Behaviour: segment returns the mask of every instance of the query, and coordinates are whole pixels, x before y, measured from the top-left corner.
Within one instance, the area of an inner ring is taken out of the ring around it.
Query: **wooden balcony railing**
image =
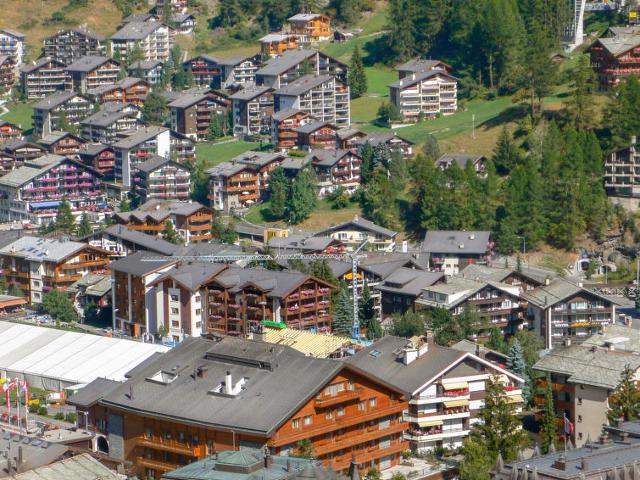
[[[362,388],[356,388],[352,390],[346,390],[334,396],[323,396],[320,398],[316,398],[315,403],[315,408],[322,408],[343,403],[350,401],[359,399],[362,393]]]

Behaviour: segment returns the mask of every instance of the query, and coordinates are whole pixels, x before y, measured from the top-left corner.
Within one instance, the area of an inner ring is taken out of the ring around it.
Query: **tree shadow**
[[[499,126],[503,124],[520,120],[529,114],[529,106],[525,104],[516,104],[518,105],[513,105],[505,109],[495,117],[487,120],[479,125],[486,128],[491,128]]]
[[[393,63],[393,53],[389,47],[387,35],[383,34],[365,43],[362,48],[364,52],[363,57],[363,62],[365,66],[371,67],[378,63],[382,63],[388,65]]]

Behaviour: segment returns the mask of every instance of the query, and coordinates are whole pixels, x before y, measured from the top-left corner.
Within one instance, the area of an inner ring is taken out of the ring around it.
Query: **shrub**
[[[38,408],[37,413],[38,415],[47,416],[48,414],[48,409],[45,407],[43,406]]]
[[[63,412],[58,412],[54,415],[54,419],[59,420],[64,420],[65,418],[65,416]]]
[[[65,421],[69,423],[76,423],[77,418],[77,414],[72,412],[68,412],[65,416]]]

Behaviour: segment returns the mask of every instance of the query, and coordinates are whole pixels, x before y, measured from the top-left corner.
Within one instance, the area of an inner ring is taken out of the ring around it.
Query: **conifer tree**
[[[640,79],[633,75],[629,75],[623,79],[615,90],[611,98],[603,123],[607,126],[608,132],[608,137],[604,139],[604,147],[607,151],[611,151],[628,146],[632,136],[637,136],[640,129],[640,116],[636,114],[640,109]]]
[[[485,445],[471,437],[467,437],[463,442],[463,449],[462,447],[463,457],[458,467],[460,480],[490,480],[490,471],[493,464],[489,453]]]
[[[291,192],[287,202],[287,209],[288,221],[293,224],[297,224],[302,222],[308,218],[315,208],[317,200],[317,177],[312,167],[308,166],[299,171],[292,183]]]
[[[523,379],[522,393],[526,403],[530,399],[529,382],[526,363],[524,359],[522,348],[519,341],[516,338],[509,350],[508,359],[506,365],[507,368]]]
[[[556,421],[556,417],[553,400],[552,392],[551,379],[548,374],[546,378],[544,407],[543,408],[541,426],[541,432],[542,442],[541,449],[543,454],[548,453],[557,440],[558,435]]]
[[[183,240],[181,236],[175,229],[173,223],[169,220],[167,220],[162,234],[162,238],[167,241],[174,244],[180,244]]]
[[[596,88],[597,78],[587,55],[583,55],[578,58],[576,66],[572,70],[571,75],[572,81],[572,92],[566,105],[571,120],[575,128],[580,131],[588,130],[592,128],[596,119],[595,112],[595,108],[592,93]]]
[[[91,234],[93,230],[88,215],[85,211],[81,217],[80,222],[78,226],[77,237],[85,237]]]
[[[332,305],[333,318],[332,323],[332,330],[334,334],[344,336],[350,337],[352,333],[353,317],[353,305],[348,287],[344,282],[341,282],[336,293],[333,298]]]
[[[640,416],[640,393],[636,384],[634,370],[627,364],[620,376],[620,381],[609,401],[609,410],[607,414],[608,418],[611,423],[618,419],[624,419],[624,421],[637,420]]]
[[[63,232],[70,235],[74,232],[75,228],[75,219],[72,212],[71,204],[65,198],[61,203],[58,208],[55,223],[55,227],[57,231]]]
[[[516,167],[520,162],[520,155],[511,135],[506,127],[504,127],[499,136],[495,147],[494,148],[492,159],[495,165],[497,172],[502,175],[506,175]]]
[[[147,96],[142,110],[144,122],[159,125],[163,125],[167,120],[169,110],[167,100],[153,89]]]
[[[489,340],[486,344],[487,347],[498,352],[505,353],[507,347],[502,331],[497,327],[495,327],[490,330],[490,336]]]
[[[367,90],[367,80],[363,62],[360,53],[357,43],[352,54],[348,75],[348,84],[350,88],[350,95],[352,99],[358,98],[365,94]]]
[[[374,171],[373,148],[369,142],[365,140],[365,142],[360,149],[360,156],[362,157],[361,176],[361,183],[366,186],[372,179]]]
[[[277,167],[271,174],[269,181],[269,214],[276,219],[280,219],[285,217],[288,198],[289,198],[291,186],[289,181],[285,174],[284,170],[280,167]]]
[[[332,270],[327,261],[323,259],[319,260],[315,260],[311,262],[309,270],[310,275],[315,277],[326,282],[336,285],[338,282],[334,275]]]

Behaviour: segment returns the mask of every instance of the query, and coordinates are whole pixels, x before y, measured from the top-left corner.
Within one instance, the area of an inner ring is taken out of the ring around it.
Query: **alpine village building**
[[[287,346],[227,337],[222,339],[189,338],[165,354],[156,357],[131,371],[127,381],[89,390],[96,393],[75,406],[86,412],[93,430],[107,438],[111,455],[133,462],[141,479],[159,478],[163,473],[220,451],[267,446],[276,455],[295,454],[299,440],[309,439],[315,455],[324,465],[340,472],[347,472],[352,461],[364,471],[372,467],[384,469],[400,463],[401,454],[409,444],[401,438],[406,426],[401,412],[408,407],[402,392],[352,368],[349,364],[335,360],[309,357]],[[270,407],[265,409],[266,397]]]
[[[104,36],[85,28],[73,28],[60,31],[44,40],[43,56],[55,59],[67,65],[71,65],[82,57],[87,56],[106,56],[106,39]]]

